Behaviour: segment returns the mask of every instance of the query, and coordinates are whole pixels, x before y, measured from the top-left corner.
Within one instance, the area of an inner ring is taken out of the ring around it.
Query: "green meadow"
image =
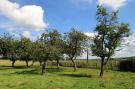
[[[99,74],[100,70],[95,69],[83,68],[78,68],[76,72],[73,72],[73,68],[67,67],[60,67],[60,69],[58,71],[55,66],[48,66],[47,69],[46,73],[42,76],[41,74],[40,76],[40,68],[37,63],[31,68],[27,68],[25,67],[25,63],[19,61],[16,63],[14,68],[10,67],[11,63],[8,61],[0,61],[0,89],[135,89],[135,73],[129,72],[124,72],[107,70],[105,71],[104,76],[103,78],[99,78]]]

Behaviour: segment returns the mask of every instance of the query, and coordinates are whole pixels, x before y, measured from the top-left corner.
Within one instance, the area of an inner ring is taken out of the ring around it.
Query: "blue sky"
[[[24,5],[36,5],[41,6],[44,10],[45,11],[44,16],[44,21],[46,21],[49,25],[50,28],[55,28],[59,30],[61,32],[70,31],[68,30],[72,27],[74,27],[78,28],[78,30],[85,32],[92,32],[96,24],[95,13],[96,15],[96,9],[97,1],[99,0],[94,0],[90,3],[85,2],[88,0],[82,0],[82,3],[78,3],[80,0],[46,0],[18,0],[19,4],[23,6]],[[127,22],[129,23],[131,28],[133,29],[135,28],[134,24],[135,18],[134,19],[135,13],[134,11],[135,7],[135,1],[133,0],[128,0],[125,4],[125,5],[120,8],[119,19],[119,21]]]
[[[58,30],[59,32],[63,33],[69,31],[73,27],[77,28],[80,31],[89,33],[91,35],[96,25],[96,20],[95,16],[96,12],[96,7],[97,3],[99,3],[113,10],[120,10],[119,13],[119,21],[122,22],[126,22],[130,24],[130,27],[132,31],[132,36],[127,39],[127,42],[131,40],[132,40],[132,42],[135,42],[134,37],[135,37],[134,33],[135,27],[134,22],[135,24],[135,10],[134,12],[135,6],[135,1],[133,0],[1,0],[0,3],[0,34],[2,34],[6,32],[12,33],[16,35],[16,37],[19,37],[19,35],[23,35],[32,39],[34,39],[47,29],[50,28],[54,28]],[[124,48],[125,51],[121,51],[119,55],[127,54],[125,55],[130,56],[134,56],[133,51],[135,54],[135,50],[129,51],[129,49],[134,48],[135,48],[135,46],[131,42],[130,44],[131,46]],[[132,54],[132,55],[129,54],[133,53]]]
[[[61,32],[70,31],[68,30],[72,27],[77,27],[78,29],[78,30],[86,32],[84,31],[90,31],[94,28],[95,22],[95,16],[96,4],[92,4],[88,5],[84,3],[83,5],[79,6],[79,4],[75,3],[70,0],[31,0],[33,1],[29,0],[23,0],[23,5],[28,4],[40,5],[44,10],[45,11],[44,20],[48,23],[50,28],[55,28],[59,30]]]
[[[44,11],[44,22],[48,24],[48,27],[46,28],[54,28],[58,29],[61,33],[63,33],[70,30],[70,28],[75,27],[79,30],[85,32],[92,32],[94,29],[96,25],[96,21],[95,17],[96,11],[96,7],[98,0],[11,0],[14,4],[15,2],[17,3],[22,7],[26,5],[34,5],[42,7],[42,8]],[[134,9],[135,1],[131,0],[125,1],[127,0],[121,0],[122,1],[123,1],[125,5],[121,6],[120,9],[119,17],[119,21],[128,22],[130,25],[131,29],[135,29],[134,22],[135,20],[134,15],[135,17]],[[12,20],[7,18],[6,16],[2,15],[1,15],[0,19],[0,23],[4,23],[3,24],[8,22],[9,24],[14,22]],[[8,29],[1,28],[1,33],[6,31]],[[29,31],[32,33],[34,33],[34,31]],[[24,29],[27,30],[27,29],[28,28]],[[104,0],[100,0],[102,1]],[[118,2],[119,0],[117,0]],[[37,31],[36,33],[38,33]]]

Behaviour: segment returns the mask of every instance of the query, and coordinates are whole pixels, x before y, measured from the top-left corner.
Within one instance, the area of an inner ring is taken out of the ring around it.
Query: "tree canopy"
[[[100,57],[102,61],[101,66],[101,71],[100,76],[103,76],[103,66],[107,64],[108,60],[110,60],[111,56],[113,56],[116,50],[120,45],[123,39],[123,38],[128,37],[130,32],[129,25],[126,23],[119,23],[118,20],[118,11],[114,11],[110,13],[107,10],[107,9],[100,5],[98,5],[97,8],[97,14],[96,12],[97,20],[97,25],[95,29],[95,33],[96,31],[97,35],[95,35],[95,37],[93,41],[94,42],[91,48],[92,48],[92,53],[96,56]]]

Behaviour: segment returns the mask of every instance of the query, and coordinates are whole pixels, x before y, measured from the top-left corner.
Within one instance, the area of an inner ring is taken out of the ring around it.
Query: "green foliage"
[[[65,53],[72,62],[74,66],[74,71],[76,71],[76,62],[75,64],[74,59],[76,59],[76,57],[81,55],[82,54],[84,50],[83,51],[84,47],[84,43],[86,42],[86,35],[83,33],[78,31],[74,28],[73,27],[69,33],[65,33],[64,39],[64,43],[65,43],[63,47],[64,49],[64,51]]]
[[[99,6],[97,8],[97,19],[98,23],[96,28],[95,30],[97,34],[94,40],[94,44],[92,46],[92,50],[93,54],[99,57],[103,58],[107,57],[107,58],[112,56],[116,50],[120,45],[122,40],[124,39],[122,38],[129,36],[129,34],[130,30],[128,25],[127,23],[123,23],[119,24],[117,20],[118,16],[118,11],[115,11],[110,14],[106,12],[108,11],[104,8],[105,7]]]
[[[4,36],[1,36],[0,39],[0,49],[1,55],[5,58],[7,58],[14,62],[18,59],[19,45],[19,41],[13,38],[13,35],[8,34],[4,34]],[[14,65],[15,64],[11,65],[14,66]]]
[[[10,45],[8,54],[7,55],[8,58],[12,61],[17,61],[15,60],[19,59],[19,53],[18,55],[19,49],[19,41],[18,40],[14,40],[14,39],[10,41],[9,45]]]
[[[73,58],[79,56],[83,53],[84,43],[86,39],[86,35],[84,35],[84,33],[77,31],[74,27],[73,29],[72,27],[71,32],[67,33],[65,33],[64,42],[65,40],[65,49],[64,47],[65,51],[66,55],[67,54],[69,58]]]
[[[22,37],[19,45],[20,46],[19,49],[20,47],[19,52],[20,60],[28,61],[31,60],[32,56],[31,53],[32,55],[32,49],[31,51],[32,47],[32,43],[29,38]]]
[[[121,71],[128,71],[135,72],[135,61],[133,60],[123,60],[120,62],[120,66],[119,67]]]
[[[59,64],[59,60],[63,58],[63,50],[61,46],[62,41],[63,42],[61,38],[61,34],[55,29],[52,29],[52,31],[48,31],[48,30],[44,33],[40,36],[42,37],[36,42],[39,43],[39,46],[36,47],[38,47],[37,49],[39,53],[37,56],[41,56],[39,58],[42,63],[43,61],[42,68],[42,75],[46,66],[47,61],[50,60],[56,60]]]
[[[108,14],[105,8],[101,6],[98,6],[97,9],[97,19],[98,23],[96,28],[95,30],[97,34],[94,40],[94,44],[92,46],[92,50],[93,54],[97,56],[102,58],[103,57],[111,57],[113,55],[117,48],[118,47],[120,46],[121,42],[125,36],[126,37],[129,36],[130,29],[129,28],[128,24],[124,23],[119,24],[117,20],[118,12],[119,11],[113,12],[110,14]]]
[[[97,25],[95,31],[98,34],[96,35],[95,36],[95,37],[93,41],[94,42],[91,47],[93,55],[100,57],[102,60],[101,67],[101,71],[100,76],[104,75],[103,74],[103,66],[107,64],[108,60],[110,60],[111,56],[113,56],[115,52],[120,46],[123,39],[123,38],[128,37],[130,32],[129,25],[127,23],[123,23],[119,24],[117,20],[118,20],[118,11],[108,12],[107,9],[100,5],[98,5],[97,8]]]
[[[48,31],[42,34],[40,40],[39,38],[39,42],[43,42],[42,45],[44,45],[44,51],[47,51],[45,53],[49,54],[50,59],[54,59],[50,57],[53,57],[59,59],[59,56],[62,56],[62,48],[61,44],[62,42],[61,35],[56,29],[52,29],[52,31]]]
[[[2,57],[7,57],[7,55],[10,51],[10,45],[11,47],[10,43],[11,45],[11,40],[13,40],[11,35],[9,34],[4,34],[4,35],[0,37],[0,55],[4,56]]]

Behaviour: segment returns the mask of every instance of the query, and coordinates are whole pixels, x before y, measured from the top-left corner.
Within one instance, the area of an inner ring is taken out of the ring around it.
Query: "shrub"
[[[128,71],[135,72],[135,60],[125,60],[120,62],[120,66],[119,67],[121,68],[118,68],[122,71]]]

